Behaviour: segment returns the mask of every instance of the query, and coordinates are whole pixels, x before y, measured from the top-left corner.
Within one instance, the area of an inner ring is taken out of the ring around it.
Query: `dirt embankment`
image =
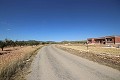
[[[104,65],[114,68],[120,71],[120,55],[114,55],[103,53],[100,54],[98,53],[99,54],[95,53],[97,54],[87,51],[86,53],[86,51],[82,51],[70,48],[65,47],[58,45],[57,46],[57,47],[70,53],[76,55],[90,60]]]

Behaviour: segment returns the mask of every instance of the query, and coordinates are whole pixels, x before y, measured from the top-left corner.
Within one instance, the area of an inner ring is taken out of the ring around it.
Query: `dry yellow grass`
[[[120,55],[120,49],[119,48],[109,47],[104,47],[97,45],[88,45],[88,50],[87,50],[87,46],[86,48],[87,45],[61,45],[60,46],[73,49],[81,51],[86,51],[87,53],[87,51],[94,53],[98,54],[101,53],[111,54],[114,55],[115,54],[116,55]]]
[[[101,64],[106,65],[113,68],[118,69],[120,72],[120,48],[115,48],[111,47],[113,48],[107,47],[102,47],[105,46],[107,45],[88,45],[88,51],[86,45],[81,45],[83,44],[79,45],[81,44],[77,45],[79,44],[75,45],[77,44],[68,44],[70,45],[66,44],[65,45],[63,44],[60,45],[56,45],[57,47],[70,53],[84,58],[88,59],[88,60],[96,62]]]
[[[17,49],[13,49],[9,48],[10,49],[9,53],[1,55],[0,56],[0,79],[4,78],[2,77],[7,78],[8,76],[8,79],[10,75],[15,72],[15,69],[19,67],[21,64],[22,63],[24,63],[24,60],[29,59],[29,58],[36,49],[40,47],[41,46],[36,46],[34,47],[30,46],[26,46],[21,48],[20,47],[18,48],[17,46]]]

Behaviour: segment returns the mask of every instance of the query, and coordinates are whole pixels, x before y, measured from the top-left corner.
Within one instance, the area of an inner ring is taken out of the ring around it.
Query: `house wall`
[[[106,38],[106,44],[115,44],[115,37],[108,37],[110,38]],[[111,38],[111,42],[110,40]]]
[[[115,44],[120,44],[120,37],[115,37]]]
[[[87,40],[89,44],[90,43],[95,43],[95,42],[94,38],[89,39]]]
[[[100,44],[105,44],[104,41],[105,43],[105,39],[97,39],[96,38],[95,43]]]
[[[105,39],[93,38],[89,38],[88,41],[89,43],[96,44],[120,44],[120,36],[106,36]],[[113,40],[108,40],[108,39],[112,39]]]
[[[93,43],[95,43],[95,39],[93,37],[92,42]]]

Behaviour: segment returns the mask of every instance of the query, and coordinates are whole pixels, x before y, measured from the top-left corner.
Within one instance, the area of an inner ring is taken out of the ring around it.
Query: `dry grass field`
[[[61,49],[73,54],[79,56],[90,60],[101,64],[106,65],[113,68],[120,70],[120,48],[110,47],[106,47],[106,45],[88,45],[88,49],[87,50],[87,45],[79,44],[69,44],[71,45],[65,44],[61,44],[63,45],[57,45],[58,48],[62,48]]]
[[[105,45],[88,45],[88,49],[87,50],[87,45],[80,44],[78,45],[60,45],[60,46],[73,49],[78,50],[82,52],[82,51],[95,53],[96,54],[105,54],[116,55],[120,55],[120,48],[110,47],[105,47]]]
[[[33,46],[35,47],[30,46],[18,47],[13,48],[13,47],[3,49],[5,50],[3,51],[0,50],[0,54],[1,52],[0,57],[0,80],[5,80],[3,79],[8,80],[9,80],[10,76],[15,73],[16,69],[21,68],[22,68],[25,62],[25,61],[29,61],[29,59],[34,52],[39,48],[42,46],[40,45],[38,46]]]

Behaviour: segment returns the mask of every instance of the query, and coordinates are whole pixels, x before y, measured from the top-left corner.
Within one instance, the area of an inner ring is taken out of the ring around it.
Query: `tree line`
[[[21,46],[19,47],[23,46],[27,46],[27,45],[31,46],[35,45],[44,44],[43,42],[33,40],[25,41],[15,41],[6,39],[4,40],[0,40],[0,47],[2,50],[3,52],[4,47],[10,47]]]
[[[85,40],[82,41],[62,41],[59,43],[64,44],[69,44],[67,43],[76,44],[84,44],[88,42]]]
[[[68,43],[75,44],[85,44],[87,41],[86,40],[82,41],[63,41],[59,42],[51,41],[38,41],[34,40],[22,41],[16,41],[18,40],[15,41],[7,39],[3,40],[0,40],[0,47],[2,50],[3,52],[4,47],[10,47],[21,46],[19,47],[26,46],[30,46],[42,44],[42,45],[47,44],[70,44]]]

